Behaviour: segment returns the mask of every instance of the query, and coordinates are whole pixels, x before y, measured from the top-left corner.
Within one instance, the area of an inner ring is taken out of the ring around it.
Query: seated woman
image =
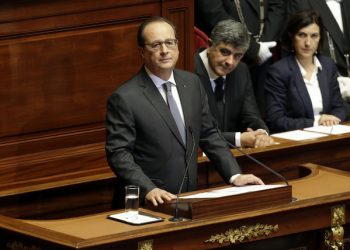
[[[306,11],[294,14],[289,21],[287,27],[288,35],[286,38],[286,45],[290,47],[291,53],[271,66],[267,76],[265,85],[267,124],[272,132],[279,132],[305,128],[318,125],[325,125],[330,126],[338,124],[345,119],[345,111],[337,80],[337,70],[336,66],[330,58],[318,54],[318,49],[322,39],[320,31],[323,27],[322,21],[317,12],[311,11]]]

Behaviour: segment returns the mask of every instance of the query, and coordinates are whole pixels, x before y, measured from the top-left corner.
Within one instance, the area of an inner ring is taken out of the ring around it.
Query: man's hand
[[[322,114],[320,117],[319,122],[318,120],[319,125],[323,125],[328,126],[338,125],[339,124],[341,120],[335,116],[326,114]]]
[[[158,204],[163,204],[164,202],[168,202],[172,200],[172,199],[176,199],[176,197],[175,195],[164,190],[158,188],[154,188],[148,193],[147,193],[145,198],[149,201],[153,203],[154,206],[158,206]]]
[[[264,182],[259,178],[252,174],[242,174],[238,176],[237,176],[233,182],[232,184],[236,186],[242,186],[248,184],[264,185]]]
[[[272,56],[270,49],[276,46],[278,44],[274,41],[269,41],[271,42],[259,42],[260,46],[260,48],[258,54],[259,60],[259,64],[262,64]]]
[[[256,148],[261,147],[265,147],[273,144],[274,142],[273,138],[266,134],[256,135],[256,140],[254,146]]]
[[[350,99],[350,77],[346,77],[340,76],[337,78],[339,85],[340,91],[343,99],[348,101],[349,103]]]
[[[247,132],[242,133],[241,136],[241,145],[244,147],[255,147],[255,148],[259,147],[263,147],[268,146],[274,143],[274,140],[269,136],[268,136],[264,130],[258,130],[254,131],[250,128],[247,128]]]

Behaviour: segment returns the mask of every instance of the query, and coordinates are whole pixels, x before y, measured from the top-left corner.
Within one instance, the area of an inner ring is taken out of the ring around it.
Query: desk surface
[[[107,215],[117,212],[115,211],[82,217],[48,221],[24,220],[22,222],[28,225],[36,226],[42,229],[47,229],[52,232],[61,234],[61,237],[55,237],[51,238],[46,235],[37,235],[37,237],[42,237],[48,240],[59,241],[63,244],[67,245],[92,246],[98,244],[129,240],[147,237],[155,237],[159,234],[191,229],[239,220],[250,219],[264,215],[264,216],[275,213],[292,212],[292,211],[328,203],[350,201],[350,174],[342,171],[318,166],[312,164],[308,164],[308,168],[312,170],[311,174],[306,177],[296,180],[289,181],[293,188],[293,197],[297,197],[297,201],[287,204],[274,207],[224,216],[217,218],[212,218],[188,221],[179,223],[172,223],[167,220],[170,216],[164,214],[149,212],[166,218],[164,222],[140,226],[133,226],[106,219]],[[307,230],[305,226],[303,230]],[[282,234],[287,232],[279,232]]]
[[[278,138],[274,140],[280,144],[273,145],[263,148],[247,148],[241,149],[246,153],[254,157],[266,165],[283,175],[288,179],[294,179],[299,175],[296,166],[307,163],[312,163],[330,167],[346,171],[350,171],[350,132],[338,135],[330,135],[319,138],[300,141],[295,141]],[[208,188],[214,186],[223,184],[222,178],[218,174],[207,157],[198,157],[199,167],[199,177],[198,182],[200,188]],[[232,151],[244,173],[253,173],[261,178],[267,183],[279,181],[278,178],[260,166],[238,151],[234,149]]]
[[[243,151],[248,154],[254,154],[267,153],[273,151],[279,150],[279,151],[291,149],[296,148],[302,148],[304,145],[309,147],[314,145],[321,144],[327,145],[327,143],[345,141],[350,145],[350,133],[345,133],[343,134],[333,135],[329,135],[322,137],[317,138],[298,141],[291,140],[274,137],[276,144],[271,145],[266,147],[256,148],[242,148]],[[198,157],[198,162],[201,163],[205,162],[209,162],[209,159],[205,156]],[[244,155],[236,150],[234,148],[232,151],[235,157],[244,157]],[[348,122],[347,125],[350,125]]]

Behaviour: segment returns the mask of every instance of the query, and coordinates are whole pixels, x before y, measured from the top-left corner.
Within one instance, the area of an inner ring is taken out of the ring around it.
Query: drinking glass
[[[139,187],[134,185],[127,185],[129,186],[125,186],[125,211],[129,220],[133,220],[137,219],[139,212]]]

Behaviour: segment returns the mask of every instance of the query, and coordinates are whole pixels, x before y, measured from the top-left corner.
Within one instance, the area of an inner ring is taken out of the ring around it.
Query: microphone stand
[[[263,167],[267,170],[275,175],[285,182],[286,186],[289,186],[289,184],[286,178],[271,168],[267,166],[252,156],[248,154],[243,151],[238,147],[229,142],[222,134],[218,127],[217,121],[213,120],[215,127],[221,139],[225,141],[229,147],[233,148],[237,150],[242,154],[244,155],[257,164]]]
[[[189,159],[186,163],[186,167],[185,170],[179,190],[176,197],[176,201],[175,205],[174,216],[171,218],[169,218],[169,221],[174,222],[179,222],[184,220],[184,218],[180,217],[179,214],[179,210],[178,206],[179,200],[179,196],[181,192],[185,179],[185,178],[188,173],[188,169],[194,152],[195,146],[195,139],[191,127],[189,127],[189,131],[191,135],[193,143]]]

